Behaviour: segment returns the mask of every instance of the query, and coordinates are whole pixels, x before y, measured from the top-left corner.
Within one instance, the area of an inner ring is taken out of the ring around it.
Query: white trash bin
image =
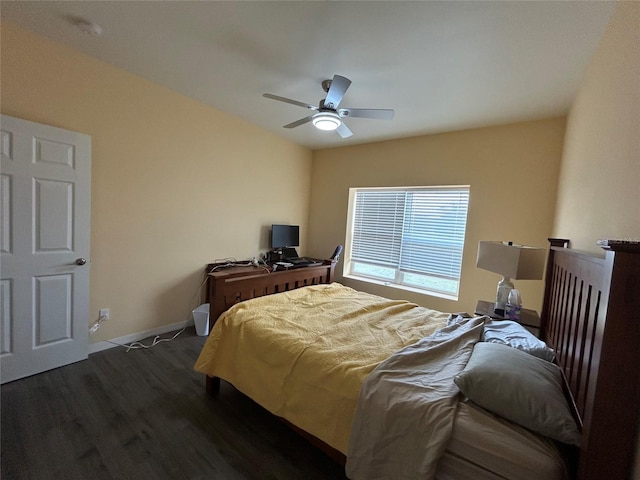
[[[192,311],[197,336],[207,336],[209,333],[209,311],[210,304],[203,304]]]

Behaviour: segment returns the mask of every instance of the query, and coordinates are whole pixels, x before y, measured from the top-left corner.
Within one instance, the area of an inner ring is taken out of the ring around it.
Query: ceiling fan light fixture
[[[321,130],[328,131],[332,131],[337,129],[342,123],[340,116],[336,113],[332,112],[319,112],[314,115],[312,121],[313,125],[317,128]]]

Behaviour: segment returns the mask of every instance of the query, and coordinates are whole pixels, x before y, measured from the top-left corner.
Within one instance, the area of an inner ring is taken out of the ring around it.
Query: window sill
[[[433,297],[456,301],[458,300],[458,296],[441,292],[426,290],[379,280],[367,277],[350,274],[344,274],[343,277],[346,278],[376,285],[402,290]]]

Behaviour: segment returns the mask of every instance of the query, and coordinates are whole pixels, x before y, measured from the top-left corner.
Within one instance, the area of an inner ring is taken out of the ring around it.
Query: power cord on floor
[[[173,340],[186,330],[187,327],[190,320],[191,308],[187,317],[184,326],[171,337],[169,338],[163,338],[159,335],[155,336],[151,343],[146,345],[140,341],[135,341],[128,344],[123,344],[108,340],[106,341],[109,343],[126,348],[126,353],[133,349],[148,349],[153,347],[160,343],[169,342]],[[208,277],[205,276],[205,278],[189,301],[189,305],[193,304],[194,300],[201,292],[202,288],[207,281]],[[99,326],[100,319],[95,323]]]
[[[171,338],[161,338],[158,334],[153,340],[150,344],[146,345],[140,341],[132,342],[128,344],[122,344],[108,340],[106,341],[109,343],[126,348],[126,353],[133,349],[147,349],[151,348],[160,343],[169,342],[173,340],[179,336],[186,328],[186,326],[174,334]]]
[[[271,270],[264,260],[255,257],[251,260],[244,262],[239,262],[234,258],[231,257],[223,259],[215,260],[211,263],[215,265],[207,272],[210,273],[221,269],[239,266],[254,266],[262,268],[271,274]],[[128,344],[123,344],[107,340],[107,342],[125,348],[127,352],[133,349],[146,349],[151,348],[160,343],[172,341],[185,331],[190,320],[191,310],[190,309],[183,328],[177,332],[170,338],[163,338],[159,335],[155,336],[151,343],[146,345],[140,341],[132,342]],[[101,322],[109,318],[103,315],[94,323],[90,329],[91,333],[97,331]],[[191,305],[196,297],[201,291],[203,286],[207,283],[208,277],[206,276],[194,294],[189,303]]]

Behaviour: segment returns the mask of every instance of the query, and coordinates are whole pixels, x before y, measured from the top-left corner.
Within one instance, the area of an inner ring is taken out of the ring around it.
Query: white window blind
[[[457,295],[462,261],[469,196],[469,186],[449,187],[371,188],[352,189],[355,193],[352,197],[350,240],[347,244],[350,261],[346,274],[376,278],[385,282],[453,295]]]
[[[397,191],[361,190],[356,193],[355,216],[353,233],[352,258],[381,265],[397,266],[400,261],[402,234],[405,203],[405,193]]]

